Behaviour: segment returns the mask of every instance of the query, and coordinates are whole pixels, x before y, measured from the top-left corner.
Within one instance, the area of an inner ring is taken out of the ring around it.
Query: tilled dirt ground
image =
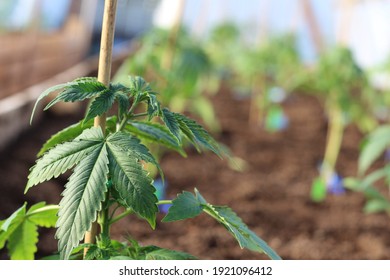
[[[209,202],[216,205],[229,205],[250,228],[266,241],[283,259],[390,259],[390,218],[385,214],[363,214],[364,197],[360,194],[351,192],[338,196],[330,194],[322,204],[313,203],[309,197],[311,182],[318,172],[317,167],[323,156],[326,134],[326,120],[319,102],[311,97],[299,95],[289,97],[283,106],[290,121],[287,129],[272,134],[248,124],[249,100],[238,100],[226,87],[212,99],[222,126],[221,134],[216,136],[218,140],[228,146],[235,155],[246,161],[247,167],[243,172],[233,171],[227,162],[210,153],[201,154],[189,149],[187,159],[172,153],[165,154],[161,164],[168,183],[168,197],[173,198],[182,190],[191,191],[196,187]],[[135,217],[125,218],[112,228],[112,234],[119,240],[131,235],[145,245],[150,244],[188,252],[202,259],[267,259],[264,255],[240,249],[236,242],[223,227],[204,214],[196,218],[172,223],[158,223],[156,230],[151,230],[147,223]],[[82,114],[61,117],[48,113],[40,123],[23,135],[0,154],[0,219],[7,217],[27,199],[30,203],[45,200],[51,203],[58,203],[66,176],[31,189],[26,198],[23,194],[29,167],[34,164],[35,156],[43,142],[53,133],[80,118]],[[355,176],[361,134],[353,127],[347,127],[337,168],[342,176]],[[53,238],[53,230],[42,230],[38,256],[44,256],[56,250],[56,242]],[[1,258],[7,258],[3,249]]]

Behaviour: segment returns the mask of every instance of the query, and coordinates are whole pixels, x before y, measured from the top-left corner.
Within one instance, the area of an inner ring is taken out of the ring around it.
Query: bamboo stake
[[[102,26],[101,42],[99,58],[98,75],[98,81],[108,86],[110,82],[111,74],[112,53],[115,25],[115,18],[116,12],[117,0],[106,0],[105,2],[103,19]],[[96,236],[97,232],[97,228],[98,224],[96,222],[92,224],[91,230],[86,232],[84,240],[85,243],[95,243]],[[102,131],[105,132],[106,120],[106,116],[104,113],[103,115],[95,117],[94,122],[94,127],[101,127]],[[84,257],[87,251],[87,247],[84,251]]]

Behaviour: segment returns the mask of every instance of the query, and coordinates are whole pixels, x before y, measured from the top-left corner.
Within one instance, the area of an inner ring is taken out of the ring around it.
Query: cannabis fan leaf
[[[60,203],[58,226],[56,236],[59,240],[59,249],[60,253],[63,258],[68,258],[73,248],[77,246],[79,242],[83,237],[86,231],[90,229],[92,223],[96,220],[97,212],[101,210],[101,203],[104,199],[104,195],[107,190],[106,184],[108,171],[107,160],[107,152],[105,143],[101,142],[90,154],[85,157],[75,169],[67,184],[63,193],[63,198]]]
[[[168,222],[186,219],[195,217],[204,212],[208,214],[225,227],[234,237],[242,248],[246,248],[255,251],[265,253],[272,259],[280,259],[280,257],[269,247],[267,243],[260,238],[252,231],[242,221],[231,208],[224,206],[215,206],[207,202],[202,196],[196,188],[195,190],[195,195],[189,192],[184,192],[177,197],[173,202],[173,204],[170,208],[168,214],[164,217],[163,221]]]

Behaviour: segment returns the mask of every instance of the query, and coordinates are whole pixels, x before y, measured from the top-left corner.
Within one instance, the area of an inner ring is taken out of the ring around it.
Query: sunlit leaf
[[[84,119],[84,123],[87,122],[97,116],[99,116],[108,111],[112,106],[115,100],[115,95],[112,91],[108,90],[104,90],[106,91],[101,92],[92,102],[87,110],[87,111],[86,115]]]
[[[104,195],[107,190],[106,182],[108,177],[108,162],[106,145],[101,142],[77,165],[67,184],[63,193],[63,197],[60,203],[60,209],[58,215],[56,238],[59,239],[58,246],[61,259],[68,259],[74,247],[76,247],[84,236],[85,232],[89,230],[93,222],[96,220],[97,212],[101,210],[101,203],[104,199]]]
[[[134,122],[134,121],[129,124],[131,125],[126,126],[126,130],[134,134],[138,137],[145,140],[161,144],[169,148],[177,151],[185,157],[185,153],[175,137],[173,135],[165,126],[156,123],[144,122]]]
[[[360,174],[364,173],[373,163],[390,145],[390,125],[386,125],[378,128],[371,133],[369,135],[366,142],[362,149],[359,159],[358,164],[358,170]]]
[[[44,109],[45,111],[57,103],[61,101],[66,102],[71,102],[82,101],[88,98],[94,97],[107,90],[106,86],[100,82],[95,79],[97,78],[87,78],[85,79],[80,79],[70,83],[66,86],[62,92],[58,94],[56,98],[55,98],[50,102],[48,104]]]
[[[2,221],[2,224],[0,230],[0,249],[4,247],[6,241],[23,222],[25,218],[26,210],[26,202],[25,204],[13,213],[10,217],[5,220]]]
[[[236,214],[233,210],[225,206],[215,206],[207,202],[195,188],[195,195],[188,192],[184,192],[175,199],[166,216],[163,220],[167,222],[170,221],[180,220],[197,216],[203,211],[208,214],[224,226],[233,236],[238,242],[240,247],[267,254],[272,259],[281,259],[274,250],[268,246],[268,244],[260,238],[252,231],[243,222]]]
[[[97,148],[103,142],[103,135],[100,128],[91,128],[86,130],[73,141],[61,144],[52,149],[37,161],[36,165],[31,168],[28,178],[29,179],[25,190],[26,193],[29,188],[42,182],[49,180],[54,177],[55,178],[69,169],[86,157],[86,155]]]
[[[202,202],[195,196],[192,193],[184,191],[183,193],[178,195],[176,199],[174,199],[172,205],[169,209],[168,214],[163,218],[162,222],[169,222],[186,219],[195,217],[202,213],[203,209]]]
[[[8,241],[7,246],[10,256],[12,260],[34,260],[34,255],[37,250],[37,246],[36,245],[38,241],[38,229],[37,225],[30,221],[26,219],[15,229],[12,235],[10,235]]]
[[[108,152],[110,172],[111,179],[120,197],[122,202],[126,204],[127,208],[131,208],[138,214],[149,222],[149,223],[154,229],[156,221],[156,214],[158,210],[156,203],[157,203],[157,198],[154,193],[156,191],[152,184],[152,180],[143,169],[137,158],[134,157],[130,154],[123,152],[123,149],[112,143],[108,139]]]

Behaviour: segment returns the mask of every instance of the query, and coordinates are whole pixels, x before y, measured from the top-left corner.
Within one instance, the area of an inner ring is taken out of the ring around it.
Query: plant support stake
[[[98,73],[98,81],[99,81],[107,86],[109,86],[111,74],[112,52],[113,46],[113,42],[115,27],[115,18],[116,12],[117,0],[106,0],[105,2],[101,36],[101,42],[99,58]],[[91,230],[86,232],[84,242],[87,243],[95,243],[96,236],[97,232],[97,221],[92,224]],[[95,117],[94,122],[94,127],[101,127],[102,131],[105,131],[106,120],[106,116],[104,113],[103,115]],[[84,251],[84,257],[88,249],[86,247]]]

